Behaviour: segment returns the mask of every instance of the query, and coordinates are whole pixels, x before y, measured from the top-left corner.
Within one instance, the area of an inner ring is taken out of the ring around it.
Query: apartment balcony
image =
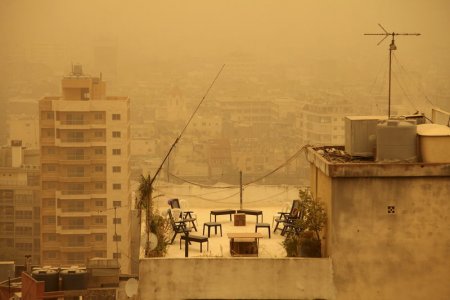
[[[87,130],[91,128],[90,124],[86,121],[82,120],[60,120],[55,122],[58,129],[81,129],[79,130],[85,129]]]
[[[7,237],[9,238],[14,236],[14,231],[0,231],[0,237],[4,238]]]
[[[61,246],[60,249],[61,252],[64,253],[74,253],[91,252],[92,250],[92,246]]]
[[[99,226],[91,226],[90,229],[91,227],[91,232],[94,233],[105,233],[107,232],[107,228],[106,225],[101,225],[103,226],[97,225]]]
[[[59,181],[62,182],[79,183],[91,182],[91,180],[92,180],[90,176],[61,176],[60,178],[59,176]]]
[[[58,161],[58,157],[54,156],[41,156],[41,160],[42,164],[57,164],[59,160]]]
[[[90,160],[92,164],[106,164],[106,156],[104,157],[94,158]]]
[[[56,212],[54,205],[53,207],[49,207],[45,206],[47,207],[41,207],[41,212],[42,216],[55,215],[55,211]]]
[[[42,120],[42,118],[39,122],[40,127],[43,128],[53,128],[55,127],[55,123],[54,120]]]
[[[82,200],[86,200],[91,199],[91,194],[86,191],[82,190],[64,190],[62,191],[57,191],[55,197],[60,199],[67,200],[78,200],[76,199]]]
[[[91,164],[91,160],[86,158],[75,158],[71,159],[67,158],[69,159],[59,159],[57,162],[62,165],[87,165]]]
[[[67,235],[74,234],[91,234],[91,230],[89,226],[85,225],[59,225],[57,226],[56,227],[56,233]]]
[[[94,212],[91,211],[86,209],[78,210],[69,209],[65,208],[58,208],[56,211],[57,215],[61,217],[90,217]]]
[[[41,198],[54,198],[57,193],[57,191],[53,190],[47,190],[43,189],[41,192]]]
[[[41,225],[41,232],[44,233],[55,233],[56,231],[56,226],[57,228],[56,224],[43,224],[45,225]]]
[[[42,181],[52,181],[54,182],[59,180],[59,178],[58,174],[54,173],[45,173],[43,172],[41,176]]]
[[[10,215],[0,214],[0,220],[3,222],[13,222],[14,220],[14,215]]]
[[[41,246],[42,250],[59,250],[61,246],[60,242],[54,241],[48,242],[50,241],[44,241],[46,242],[41,242]]]
[[[41,136],[40,142],[41,146],[54,146],[55,144],[55,138],[51,137],[47,138],[42,138]]]

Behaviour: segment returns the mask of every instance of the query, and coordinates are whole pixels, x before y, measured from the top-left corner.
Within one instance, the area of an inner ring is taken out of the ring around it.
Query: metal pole
[[[185,237],[186,235],[185,244],[185,257],[188,257],[189,255],[189,231],[185,231]]]
[[[240,171],[240,209],[243,209],[243,191],[242,176],[242,171]]]
[[[390,45],[389,54],[389,82],[388,87],[389,85],[388,92],[388,118],[390,118],[391,113],[390,115],[391,98],[391,60],[392,52],[392,48]],[[393,38],[392,42],[392,44],[394,40]]]

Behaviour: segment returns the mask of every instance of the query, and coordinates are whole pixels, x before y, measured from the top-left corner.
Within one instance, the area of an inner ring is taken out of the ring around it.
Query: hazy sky
[[[271,61],[296,64],[318,60],[335,61],[344,66],[356,65],[361,69],[376,74],[380,65],[386,66],[388,54],[389,38],[378,47],[379,37],[364,36],[363,34],[382,32],[377,24],[381,23],[389,31],[422,33],[420,37],[398,37],[396,54],[407,69],[417,73],[449,74],[450,66],[450,0],[372,0],[368,1],[354,0],[311,0],[283,1],[249,0],[199,1],[89,0],[0,0],[0,54],[4,53],[7,58],[17,51],[33,52],[36,45],[57,45],[65,55],[59,64],[65,64],[66,71],[71,62],[85,63],[86,57],[91,56],[93,47],[106,43],[117,46],[119,65],[137,65],[141,62],[163,59],[167,61],[203,57],[214,57],[222,59],[231,53],[244,53],[263,61]]]
[[[1,0],[0,5],[1,43],[9,45],[35,43],[68,43],[79,46],[91,44],[93,40],[105,38],[115,40],[125,52],[135,51],[140,55],[168,56],[186,54],[193,55],[211,51],[221,52],[246,51],[267,57],[275,56],[288,57],[321,55],[332,57],[369,51],[378,54],[377,37],[363,37],[364,32],[380,32],[377,22],[391,31],[406,32],[419,32],[423,34],[421,38],[411,37],[399,38],[399,47],[406,53],[422,54],[421,60],[432,54],[449,55],[450,37],[447,32],[450,27],[450,0],[399,0],[395,1],[385,0],[364,1],[354,0],[266,1],[262,0],[190,1],[165,1],[72,0]]]

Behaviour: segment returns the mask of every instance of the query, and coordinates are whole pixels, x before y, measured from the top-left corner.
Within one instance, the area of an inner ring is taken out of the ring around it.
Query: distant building
[[[21,114],[8,114],[7,118],[8,136],[8,142],[19,139],[22,141],[22,145],[27,148],[38,149],[39,137],[39,121],[36,115],[32,116]],[[36,103],[31,105],[37,105]]]
[[[73,73],[62,79],[62,97],[45,97],[39,101],[40,131],[42,179],[42,263],[46,265],[62,265],[85,264],[91,257],[118,258],[124,273],[129,270],[129,243],[130,179],[129,159],[130,155],[130,141],[129,118],[130,102],[128,97],[107,97],[105,83],[101,78],[84,75],[80,66],[74,66]]]
[[[38,150],[30,150],[23,148],[20,140],[12,140],[11,146],[0,148],[0,260],[13,260],[18,264],[25,264],[25,255],[31,255],[31,263],[36,264],[40,264],[40,179],[39,154]]]

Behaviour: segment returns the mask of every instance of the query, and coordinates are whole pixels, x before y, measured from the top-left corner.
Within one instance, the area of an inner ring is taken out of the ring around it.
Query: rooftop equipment
[[[419,146],[421,157],[423,162],[432,163],[450,163],[450,128],[444,125],[436,124],[422,124],[417,126],[417,133],[419,137]]]
[[[399,120],[389,119],[379,123],[376,128],[376,162],[383,162],[388,161],[395,162],[413,162],[417,161],[417,142],[416,125],[414,120]]]

